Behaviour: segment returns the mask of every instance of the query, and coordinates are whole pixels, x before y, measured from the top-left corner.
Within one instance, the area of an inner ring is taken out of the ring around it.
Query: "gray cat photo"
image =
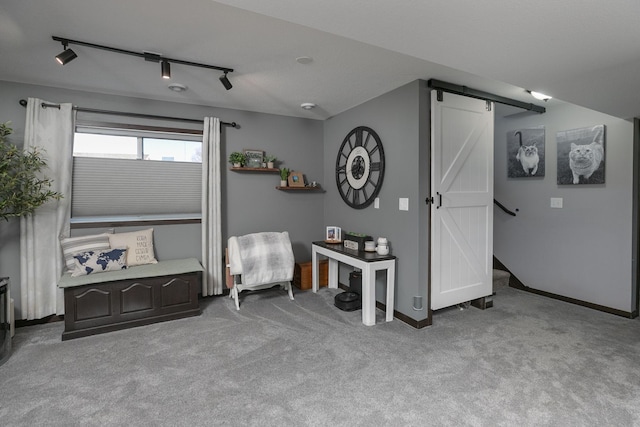
[[[507,174],[508,178],[536,177],[544,177],[545,173],[545,126],[539,126],[534,128],[520,129],[507,132]]]
[[[605,125],[599,125],[595,126],[557,132],[557,184],[561,185],[584,184],[605,184]]]

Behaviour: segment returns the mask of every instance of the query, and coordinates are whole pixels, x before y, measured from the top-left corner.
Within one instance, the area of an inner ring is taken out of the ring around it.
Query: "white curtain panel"
[[[205,272],[203,276],[202,295],[207,296],[222,294],[224,281],[221,224],[221,189],[220,185],[221,177],[220,142],[220,120],[217,118],[205,117],[204,123],[202,158],[202,261]]]
[[[41,206],[32,215],[21,218],[21,317],[28,320],[39,319],[54,314],[64,314],[63,293],[56,285],[63,272],[64,261],[59,240],[59,236],[68,236],[70,219],[73,127],[73,109],[71,104],[61,104],[59,108],[48,102],[29,97],[27,106],[25,132],[24,149],[29,150],[35,147],[42,151],[48,167],[43,171],[45,176],[53,180],[51,189],[62,194],[63,198],[59,200],[52,200]]]

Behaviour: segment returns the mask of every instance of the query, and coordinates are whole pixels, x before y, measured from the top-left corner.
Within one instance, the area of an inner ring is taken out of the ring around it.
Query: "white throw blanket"
[[[254,286],[273,283],[292,281],[295,261],[288,232],[261,232],[230,238],[228,243],[230,274],[242,274],[242,285],[247,286]]]

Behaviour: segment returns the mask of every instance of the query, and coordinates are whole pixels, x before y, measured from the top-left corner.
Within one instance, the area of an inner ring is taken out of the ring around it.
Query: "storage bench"
[[[65,328],[61,340],[66,340],[96,334],[201,314],[197,295],[201,289],[203,269],[198,260],[194,258],[186,259],[161,261],[156,264],[149,264],[130,267],[124,270],[103,272],[73,278],[68,272],[59,280],[58,287],[64,288]]]

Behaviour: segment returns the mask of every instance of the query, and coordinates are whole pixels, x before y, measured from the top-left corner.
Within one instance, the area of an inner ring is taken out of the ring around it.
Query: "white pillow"
[[[132,266],[146,264],[154,264],[158,262],[155,257],[153,242],[153,228],[142,230],[132,232],[112,234],[108,236],[110,247],[115,248],[124,247],[128,248],[127,255],[127,265]]]
[[[107,232],[101,234],[64,238],[60,239],[62,249],[65,260],[66,266],[69,271],[73,271],[75,267],[74,256],[81,253],[92,251],[103,251],[111,248]]]
[[[90,251],[80,254],[75,255],[74,258],[75,268],[72,273],[72,276],[75,277],[109,271],[127,269],[126,258],[127,248],[115,248],[104,251]]]

